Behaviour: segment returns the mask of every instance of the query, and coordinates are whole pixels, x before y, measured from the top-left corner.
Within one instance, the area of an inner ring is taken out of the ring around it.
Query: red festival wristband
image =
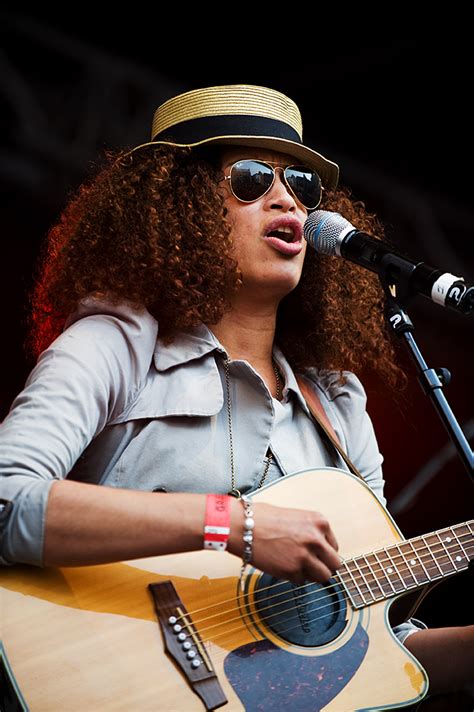
[[[219,551],[223,551],[226,549],[230,531],[230,496],[224,495],[208,494],[206,501],[206,510],[204,530],[204,549],[210,549]]]

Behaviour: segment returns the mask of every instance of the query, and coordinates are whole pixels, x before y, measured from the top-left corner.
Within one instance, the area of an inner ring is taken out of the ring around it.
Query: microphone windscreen
[[[337,247],[341,239],[349,232],[355,229],[351,223],[338,213],[321,210],[316,210],[311,213],[305,222],[303,230],[305,239],[318,253],[329,255],[335,255],[339,254]]]

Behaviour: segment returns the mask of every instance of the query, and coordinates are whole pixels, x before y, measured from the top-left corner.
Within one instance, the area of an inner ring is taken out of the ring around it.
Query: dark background
[[[235,40],[220,42],[207,61],[184,41],[174,24],[168,29],[173,51],[161,48],[155,24],[142,16],[103,20],[65,11],[52,13],[43,7],[27,13],[4,12],[0,17],[1,50],[0,57],[0,178],[2,202],[1,316],[3,339],[0,391],[0,417],[4,416],[32,365],[23,351],[27,298],[40,243],[74,189],[89,172],[104,149],[135,145],[148,139],[153,111],[159,103],[178,93],[205,86],[234,83],[262,84],[281,91],[296,101],[302,111],[305,141],[341,165],[341,182],[352,187],[354,195],[385,222],[388,235],[401,251],[474,283],[471,89],[472,64],[467,43],[459,33],[447,40],[425,33],[411,38],[405,33],[380,41],[319,39],[312,53],[300,51],[294,39],[278,40],[254,34],[246,40],[256,59],[245,64],[239,58],[253,55]],[[473,489],[439,419],[417,383],[415,368],[402,350],[401,357],[409,375],[410,388],[400,401],[370,377],[365,381],[369,408],[385,460],[386,491],[390,510],[406,536],[421,534],[473,516]],[[474,347],[473,318],[464,317],[419,298],[409,308],[419,345],[430,367],[446,366],[454,377],[445,394],[472,445],[474,432],[472,370]],[[471,574],[461,574],[431,593],[421,612],[431,625],[468,623],[467,602],[474,592]]]

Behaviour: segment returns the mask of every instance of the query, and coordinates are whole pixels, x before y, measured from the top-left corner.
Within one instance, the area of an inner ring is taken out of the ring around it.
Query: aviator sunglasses
[[[275,163],[252,159],[245,159],[237,161],[231,165],[230,174],[223,179],[229,180],[232,194],[240,201],[250,203],[264,196],[273,186],[276,174],[276,167],[279,167],[282,171],[286,186],[298,201],[308,210],[315,210],[321,202],[322,190],[321,179],[315,170],[302,165],[290,165],[284,168]]]

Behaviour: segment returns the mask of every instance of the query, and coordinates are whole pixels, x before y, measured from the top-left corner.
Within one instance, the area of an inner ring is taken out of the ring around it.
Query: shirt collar
[[[178,365],[180,365],[199,358],[215,350],[220,352],[226,354],[225,350],[215,336],[206,325],[202,324],[178,333],[171,344],[167,344],[162,338],[158,337],[154,353],[154,364],[157,370],[161,372]]]
[[[211,352],[216,351],[227,357],[225,349],[211,330],[204,323],[178,333],[171,344],[166,344],[162,338],[158,337],[154,353],[154,365],[158,371],[163,372],[175,366],[183,364],[199,358]],[[290,395],[290,391],[294,394],[303,410],[309,415],[309,411],[304,397],[301,392],[292,368],[279,347],[274,344],[273,355],[285,379],[285,387],[282,394],[285,401]]]

